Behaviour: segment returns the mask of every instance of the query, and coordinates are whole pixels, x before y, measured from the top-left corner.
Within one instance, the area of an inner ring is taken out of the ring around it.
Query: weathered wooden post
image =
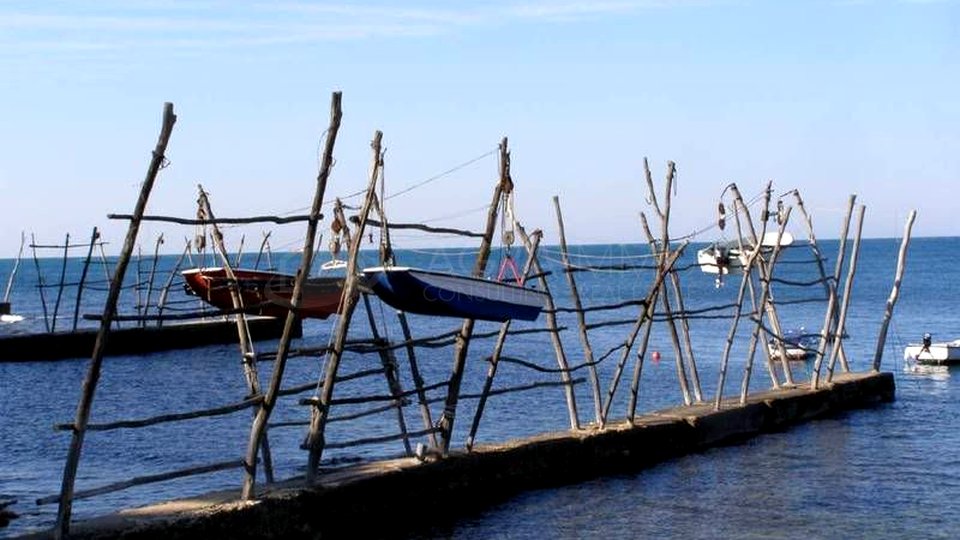
[[[65,465],[59,503],[57,522],[54,532],[54,537],[59,540],[64,538],[68,535],[72,507],[75,479],[92,404],[101,370],[103,355],[108,339],[110,326],[116,313],[116,306],[122,286],[124,277],[137,237],[141,220],[157,174],[165,161],[164,153],[176,119],[172,103],[165,103],[164,108],[163,123],[159,138],[133,213],[125,240],[110,287],[87,374],[83,384],[73,427],[72,438]]]
[[[829,291],[828,302],[815,356],[814,367],[811,375],[810,386],[811,390],[816,390],[819,385],[820,372],[828,343],[834,338],[834,323],[836,319],[836,305],[838,300],[836,289],[846,252],[846,242],[849,230],[849,225],[854,209],[856,195],[851,195],[848,202],[848,207],[842,228],[838,251],[837,262],[833,278],[833,285]]]
[[[839,316],[836,322],[836,333],[828,366],[827,383],[832,381],[835,364],[840,351],[842,350],[842,342],[845,331],[845,324],[850,301],[852,294],[852,288],[857,266],[862,231],[865,208],[862,204],[859,209],[857,226],[846,280],[840,308]],[[849,371],[849,366],[845,367],[844,371]]]
[[[262,241],[259,248],[254,267],[255,270],[259,268],[260,261],[268,242],[271,232],[264,232],[263,235]]]
[[[493,384],[493,380],[496,374],[502,350],[511,325],[511,319],[502,323],[489,361],[490,365],[488,371],[466,442],[467,451],[472,450],[475,438],[488,396]],[[533,262],[537,255],[537,251],[542,234],[538,231],[534,231],[532,249],[528,252],[524,267],[521,273],[523,281],[528,276],[533,266]]]
[[[545,315],[547,327],[550,331],[550,335],[564,388],[571,430],[578,430],[580,427],[574,390],[570,375],[569,366],[562,342],[556,316],[556,306],[551,293],[547,276],[537,258],[533,258],[533,269],[537,274],[541,289],[546,295]],[[532,242],[525,230],[519,222],[515,222],[514,226],[518,235],[529,253],[532,249]]]
[[[453,365],[443,412],[439,422],[441,453],[446,456],[450,446],[462,378],[469,345],[475,323],[474,319],[464,319],[461,329],[456,339]],[[499,206],[502,196],[511,192],[514,186],[510,174],[510,156],[507,145],[507,138],[504,136],[500,145],[500,177],[493,194],[492,201],[488,211],[487,220],[473,272],[474,277],[482,277],[485,271],[490,252],[492,240],[496,224]]]
[[[159,251],[160,247],[164,242],[164,237],[162,232],[158,237],[155,243],[155,248],[151,264],[151,268],[148,279],[147,290],[143,311],[143,316],[146,317],[150,308],[150,304],[154,287],[154,283],[159,257]],[[144,326],[146,326],[146,321],[144,321]]]
[[[689,406],[693,403],[678,334],[669,301],[666,297],[668,293],[664,290],[660,296],[665,311],[666,321],[674,351],[676,370],[684,404]],[[659,273],[666,278],[666,257],[669,252],[669,243],[662,246],[662,252],[658,252],[657,243],[651,232],[645,215],[641,212],[641,223],[651,249],[651,253],[656,257]]]
[[[879,371],[888,329],[895,305],[899,296],[900,287],[905,269],[906,255],[911,236],[912,227],[917,214],[916,210],[912,210],[908,217],[905,227],[904,234],[899,251],[895,276],[894,284],[885,306],[884,316],[878,337],[877,345],[873,362],[873,371]]]
[[[60,277],[58,285],[58,290],[51,318],[50,332],[55,332],[56,325],[60,303],[65,285],[66,268],[68,263],[70,243],[70,236],[68,233],[65,238],[65,242],[63,248],[63,253]]]
[[[163,321],[162,317],[171,286],[179,271],[185,258],[189,255],[191,248],[191,241],[185,238],[185,247],[170,273],[162,289],[157,303],[158,317],[157,326],[162,327]]]
[[[262,440],[265,436],[268,422],[279,395],[297,315],[302,298],[303,287],[310,272],[314,248],[314,240],[319,221],[321,217],[320,212],[333,162],[333,152],[342,117],[341,104],[342,92],[333,92],[331,100],[330,120],[308,221],[299,269],[295,279],[291,299],[291,308],[287,315],[274,363],[272,376],[263,399],[252,424],[245,460],[246,472],[242,493],[243,499],[249,499],[254,496],[256,458]],[[261,250],[267,241],[270,234],[265,234]],[[352,278],[348,272],[348,281]]]
[[[794,189],[792,192],[796,201],[796,206],[801,213],[807,226],[808,234],[808,243],[814,255],[818,271],[823,284],[825,293],[829,300],[831,294],[836,294],[836,288],[840,285],[827,276],[824,265],[824,258],[816,239],[812,218],[805,208],[803,200],[798,189]],[[842,365],[847,365],[846,355],[842,342],[840,343],[839,353]],[[852,194],[850,203],[851,209],[856,196]],[[842,236],[846,237],[846,231]]]
[[[595,361],[586,326],[585,314],[575,278],[570,264],[562,214],[558,196],[554,196],[553,201],[557,218],[559,238],[561,251],[561,258],[575,308],[580,339],[584,352],[585,362],[588,366],[595,409],[595,421],[602,425],[603,419],[600,385]]]
[[[10,311],[10,296],[13,284],[21,262],[25,240],[25,234],[22,230],[21,235],[21,241],[17,256],[6,285],[3,300],[0,304],[2,304],[2,309],[5,309],[8,314]]]
[[[650,202],[661,221],[661,242],[663,253],[658,254],[658,259],[665,258],[670,246],[669,225],[672,203],[673,187],[676,175],[676,164],[672,161],[667,161],[667,171],[665,181],[665,203],[662,209],[658,201],[649,166],[648,160],[644,157],[644,173],[648,188]],[[694,399],[698,402],[702,402],[702,391],[689,332],[689,325],[685,317],[681,319],[681,328],[683,332],[686,346],[686,360],[688,364],[690,377],[693,383]],[[668,317],[668,326],[674,343],[680,343],[675,322],[672,315],[672,310],[668,293],[664,292],[661,296],[661,300]],[[678,300],[678,308],[683,312],[683,304],[678,275],[671,272],[670,277],[673,289]],[[684,356],[680,351],[679,346],[675,346],[675,352],[681,367],[679,372],[683,373],[683,386],[687,387],[686,376],[687,369],[683,369]],[[689,389],[685,395],[685,402],[689,400]]]
[[[32,232],[31,235],[31,242],[30,246],[32,250],[32,254],[38,281],[38,288],[44,319],[45,328],[48,333],[52,331],[50,325],[47,309],[45,294],[44,290],[45,286],[43,279],[43,275],[37,255],[37,246],[35,236]]]
[[[383,134],[376,130],[371,145],[373,157],[369,182],[356,233],[349,247],[347,262],[343,306],[334,335],[333,343],[328,352],[323,383],[318,397],[313,400],[314,407],[306,443],[309,452],[306,476],[308,484],[315,482],[325,443],[325,430],[336,377],[345,346],[351,318],[358,301],[359,279],[357,275],[357,260],[365,229],[376,193],[377,182],[380,177],[382,157],[381,143]]]
[[[88,251],[84,263],[78,285],[73,320],[72,331],[76,331],[79,319],[79,312],[83,290],[91,259],[96,242],[100,236],[98,229],[95,226],[92,233]]]

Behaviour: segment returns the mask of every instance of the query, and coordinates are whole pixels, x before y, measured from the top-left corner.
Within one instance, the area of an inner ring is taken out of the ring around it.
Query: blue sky
[[[14,255],[22,228],[48,244],[68,233],[81,240],[98,224],[117,250],[126,226],[105,219],[107,212],[130,212],[157,136],[163,101],[173,101],[179,118],[167,153],[172,165],[161,173],[148,212],[192,216],[197,182],[204,183],[220,216],[289,212],[308,206],[313,193],[319,139],[328,122],[330,91],[343,90],[344,117],[328,196],[351,193],[365,185],[372,131],[384,130],[388,194],[492,151],[502,136],[510,137],[519,216],[530,228],[543,227],[549,243],[556,241],[551,195],[560,194],[571,242],[634,242],[642,239],[636,216],[646,207],[641,160],[647,155],[659,180],[668,159],[678,162],[679,177],[672,232],[680,236],[714,222],[717,197],[730,180],[751,196],[770,178],[778,191],[801,188],[822,237],[836,236],[847,196],[855,192],[867,207],[867,236],[898,237],[909,209],[920,210],[915,235],[958,235],[956,189],[960,175],[960,3],[949,0],[816,0],[795,2],[748,0],[491,0],[483,2],[273,2],[184,1],[0,2],[0,194],[0,256]],[[490,155],[442,179],[388,201],[394,219],[479,229],[498,166]],[[148,226],[146,239],[164,230],[170,251],[178,251],[190,229]],[[301,242],[301,228],[290,226],[274,231],[275,249]],[[448,239],[424,239],[407,234],[396,238],[400,247],[446,243]],[[258,238],[263,226],[243,229]],[[698,239],[717,239],[715,230]]]

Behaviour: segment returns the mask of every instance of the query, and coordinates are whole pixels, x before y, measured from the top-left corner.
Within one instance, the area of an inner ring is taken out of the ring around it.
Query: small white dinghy
[[[746,241],[739,242],[734,241],[717,242],[697,251],[697,262],[702,272],[709,274],[717,274],[717,287],[722,286],[722,276],[729,274],[732,270],[741,271],[746,264],[753,247]],[[761,250],[765,253],[770,252],[778,244],[778,232],[766,232],[760,242]],[[785,231],[779,242],[780,247],[790,246],[794,240],[793,235]]]
[[[924,365],[947,365],[956,363],[960,363],[960,340],[956,340],[949,342],[933,343],[931,334],[927,333],[923,337],[921,344],[910,344],[904,350],[904,359]]]

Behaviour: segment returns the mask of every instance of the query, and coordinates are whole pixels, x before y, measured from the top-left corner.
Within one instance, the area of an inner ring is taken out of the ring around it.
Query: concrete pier
[[[237,343],[237,329],[235,321],[218,319],[183,323],[171,323],[161,327],[128,327],[111,330],[106,351],[107,355],[125,355],[142,354],[174,349],[183,349],[216,344]],[[86,329],[73,332],[18,334],[0,337],[0,362],[39,361],[59,360],[73,358],[89,358],[96,339],[97,329]],[[278,339],[282,333],[284,321],[269,317],[247,317],[251,335],[256,340]],[[301,337],[302,325],[297,321],[293,337]]]
[[[208,538],[298,538],[365,537],[389,531],[393,534],[428,524],[442,514],[456,515],[507,498],[521,491],[573,483],[603,475],[638,471],[669,459],[722,444],[729,444],[812,419],[895,400],[895,382],[891,373],[860,373],[838,375],[832,384],[811,392],[808,386],[754,394],[743,408],[731,399],[717,412],[708,404],[662,410],[637,417],[635,422],[573,432],[552,433],[497,445],[477,446],[472,453],[457,452],[444,459],[396,459],[361,464],[323,473],[318,486],[305,486],[302,479],[293,479],[271,486],[254,501],[238,501],[238,491],[221,492],[134,509],[72,525],[71,538],[203,539]]]

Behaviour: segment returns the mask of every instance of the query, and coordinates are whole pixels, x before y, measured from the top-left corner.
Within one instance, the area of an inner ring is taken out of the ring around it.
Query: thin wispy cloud
[[[707,2],[711,0],[677,0],[515,1],[487,3],[477,6],[442,3],[407,6],[339,3],[321,4],[301,1],[240,3],[209,1],[167,3],[163,2],[107,2],[73,3],[69,2],[8,4],[0,7],[0,46],[17,51],[85,50],[169,48],[185,49],[194,48],[256,47],[380,38],[402,38],[449,34],[467,29],[497,24],[533,24],[539,21],[570,21]]]

